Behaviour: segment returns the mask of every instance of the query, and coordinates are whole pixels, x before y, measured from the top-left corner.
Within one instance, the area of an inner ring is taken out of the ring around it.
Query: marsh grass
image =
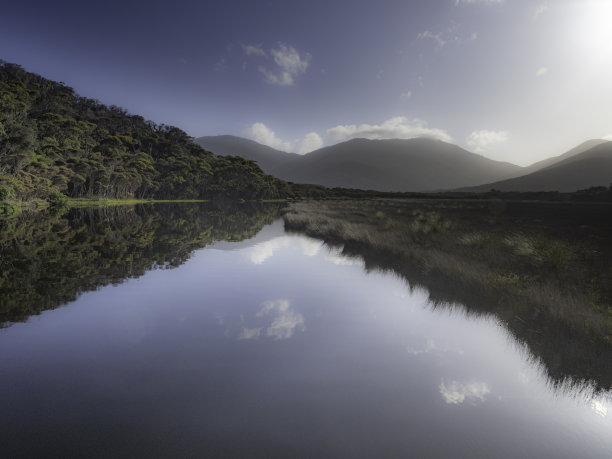
[[[434,303],[460,302],[473,311],[495,314],[500,321],[506,324],[517,339],[527,342],[550,367],[563,367],[550,372],[558,379],[584,380],[591,373],[584,367],[599,360],[600,345],[607,349],[612,358],[612,242],[612,234],[607,237],[609,221],[593,219],[590,225],[567,219],[567,208],[562,212],[535,204],[516,204],[509,215],[499,211],[499,205],[492,211],[488,203],[435,202],[412,200],[364,200],[358,201],[297,202],[290,205],[284,216],[286,230],[301,232],[342,248],[344,254],[363,256],[367,269],[393,270],[413,284],[427,288]],[[561,364],[557,352],[563,352],[567,355],[580,354],[585,363]],[[598,381],[602,387],[612,387],[612,369],[607,369]],[[565,343],[558,337],[572,334]],[[571,347],[583,349],[582,354]],[[591,355],[589,349],[599,349]]]

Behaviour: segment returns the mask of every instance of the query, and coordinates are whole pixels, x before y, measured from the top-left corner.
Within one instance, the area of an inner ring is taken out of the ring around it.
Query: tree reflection
[[[253,237],[266,225],[271,223],[279,216],[281,204],[247,203],[228,207],[209,204],[166,204],[72,209],[63,215],[56,215],[52,212],[24,214],[12,220],[0,221],[0,323],[5,324],[26,319],[30,316],[74,300],[82,292],[93,290],[105,285],[119,283],[127,278],[140,276],[150,269],[169,269],[183,264],[193,251],[218,241],[240,241]]]

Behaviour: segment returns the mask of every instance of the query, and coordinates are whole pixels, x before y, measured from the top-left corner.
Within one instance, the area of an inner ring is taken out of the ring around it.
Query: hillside
[[[503,191],[550,191],[571,192],[597,186],[609,186],[612,181],[612,142],[605,141],[581,153],[572,155],[565,159],[530,174],[506,180],[466,189],[466,191],[484,191],[492,189]]]
[[[424,138],[405,140],[400,139],[380,140],[355,139],[332,146],[320,149],[289,163],[282,164],[274,168],[269,172],[288,181],[310,183],[333,187],[372,189],[383,191],[428,191],[452,188],[472,184],[481,183],[492,177],[500,179],[516,176],[521,173],[521,167],[508,163],[494,161],[442,141]]]
[[[70,87],[27,72],[17,65],[0,61],[0,201],[12,198],[20,200],[44,199],[61,194],[71,197],[176,199],[181,198],[208,198],[220,195],[244,198],[271,198],[286,195],[289,189],[286,183],[267,175],[253,162],[242,158],[217,156],[196,145],[187,134],[175,127],[155,124],[115,106],[108,107],[94,100],[79,96]]]
[[[584,152],[596,146],[606,142],[604,139],[591,139],[582,143],[563,154],[545,159],[532,164],[524,168],[523,175],[526,175],[539,170],[549,167],[566,159]]]
[[[355,139],[317,150],[305,155],[290,154],[269,148],[252,141],[231,136],[217,136],[197,139],[207,139],[199,143],[217,154],[233,154],[256,160],[265,172],[291,182],[316,184],[331,187],[341,187],[367,189],[382,191],[429,191],[467,186],[516,176],[522,173],[521,167],[508,163],[494,161],[447,143],[427,138],[379,140]]]
[[[256,162],[266,172],[286,162],[297,159],[300,155],[293,153],[284,152],[245,138],[229,135],[221,135],[217,136],[205,136],[194,139],[194,142],[209,151],[213,152],[217,155],[228,156],[239,156]]]

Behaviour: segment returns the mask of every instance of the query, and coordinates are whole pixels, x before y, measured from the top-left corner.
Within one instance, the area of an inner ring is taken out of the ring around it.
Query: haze
[[[421,2],[389,1],[282,2],[212,1],[178,1],[171,2],[145,1],[69,2],[16,1],[3,9],[0,31],[0,58],[75,88],[80,94],[123,107],[156,122],[178,126],[193,136],[230,134],[248,137],[279,149],[301,153],[355,137],[386,138],[436,137],[492,158],[524,165],[558,154],[590,138],[612,138],[612,93],[609,89],[612,73],[612,2],[595,0],[579,1],[444,0]]]

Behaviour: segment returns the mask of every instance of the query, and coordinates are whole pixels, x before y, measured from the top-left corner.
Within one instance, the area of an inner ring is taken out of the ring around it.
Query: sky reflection
[[[120,449],[137,436],[156,456],[203,456],[217,450],[221,456],[360,457],[449,457],[610,457],[612,450],[610,403],[604,395],[579,396],[550,386],[542,369],[493,317],[469,315],[460,305],[432,306],[425,289],[411,289],[400,277],[366,269],[358,259],[344,259],[339,249],[329,249],[317,241],[295,235],[280,235],[278,224],[267,227],[250,243],[220,244],[197,251],[177,269],[150,271],[141,277],[84,294],[66,307],[46,312],[0,332],[0,361],[3,365],[0,393],[2,440],[9,457],[42,455],[35,445],[57,445],[60,451],[83,456],[87,450],[134,452]]]

